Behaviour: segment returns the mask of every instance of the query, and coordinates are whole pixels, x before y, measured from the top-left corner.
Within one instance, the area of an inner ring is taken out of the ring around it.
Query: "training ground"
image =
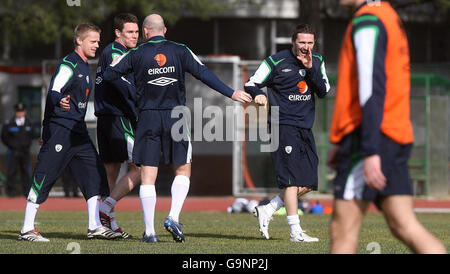
[[[86,236],[88,219],[86,201],[82,198],[50,198],[40,206],[36,219],[36,228],[46,237],[50,239],[49,243],[18,242],[17,237],[23,223],[26,200],[22,198],[2,198],[0,200],[0,254],[70,254],[74,253],[89,254],[176,254],[186,256],[190,254],[214,254],[236,256],[243,253],[258,258],[275,254],[329,254],[330,239],[329,230],[330,214],[321,215],[305,214],[301,216],[302,227],[311,235],[320,239],[318,243],[293,243],[289,241],[289,229],[284,215],[275,215],[270,224],[270,240],[262,239],[258,230],[257,219],[248,213],[234,214],[227,213],[227,209],[234,201],[235,197],[187,197],[180,218],[186,238],[186,243],[174,243],[169,233],[164,230],[163,223],[170,208],[170,197],[158,197],[155,218],[155,229],[160,239],[160,243],[139,243],[144,227],[140,199],[136,197],[125,197],[116,205],[116,217],[120,226],[134,237],[130,239],[109,240],[88,240]],[[391,235],[382,215],[375,207],[371,206],[362,226],[357,252],[363,254],[377,253],[386,254],[408,254],[412,252]],[[450,213],[450,200],[415,200],[414,203],[419,221],[431,232],[439,238],[450,252]],[[321,196],[317,198],[312,196],[307,199],[314,204],[318,199],[323,206],[332,206],[332,197]],[[177,257],[174,268],[180,270],[184,257]]]

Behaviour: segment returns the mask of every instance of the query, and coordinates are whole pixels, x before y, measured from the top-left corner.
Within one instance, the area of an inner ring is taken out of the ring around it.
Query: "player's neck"
[[[80,48],[81,47],[76,47],[75,50],[76,53],[81,57],[84,62],[87,62],[88,61],[88,57],[84,54]]]
[[[119,39],[121,38],[116,38],[115,41],[116,42],[120,44],[125,48],[128,50],[129,48],[125,45],[126,44]]]

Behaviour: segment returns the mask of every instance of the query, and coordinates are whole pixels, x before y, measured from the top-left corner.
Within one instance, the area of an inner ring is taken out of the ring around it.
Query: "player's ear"
[[[167,29],[168,28],[164,27],[164,33],[163,31],[164,35],[165,35],[167,31]]]
[[[77,37],[76,40],[76,44],[77,46],[81,46],[82,42],[82,41],[81,37]]]
[[[119,29],[115,29],[114,32],[115,32],[115,36],[116,38],[120,38],[121,32]]]

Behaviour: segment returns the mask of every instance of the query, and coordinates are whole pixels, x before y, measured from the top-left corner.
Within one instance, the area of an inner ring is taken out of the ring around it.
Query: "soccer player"
[[[20,233],[17,239],[28,241],[49,242],[34,227],[35,216],[41,203],[45,202],[52,186],[68,164],[87,202],[89,221],[87,238],[95,238],[112,239],[122,236],[110,229],[101,225],[99,214],[100,196],[109,194],[105,169],[101,160],[90,138],[84,121],[90,93],[93,85],[91,70],[87,61],[94,57],[100,40],[100,29],[96,26],[89,23],[82,23],[75,28],[74,38],[75,50],[64,58],[58,66],[52,78],[46,100],[42,138],[43,144],[38,155],[38,162],[33,172],[31,186],[27,200],[24,223]]]
[[[410,119],[410,65],[408,41],[399,16],[387,1],[367,2],[363,0],[341,0],[340,4],[354,6],[356,10],[346,30],[339,59],[336,99],[330,134],[330,141],[337,145],[329,151],[327,162],[330,167],[337,169],[337,175],[334,181],[334,209],[330,224],[331,242],[331,253],[355,253],[358,245],[358,237],[363,218],[371,201],[382,211],[392,234],[417,253],[446,253],[445,247],[418,222],[413,211],[412,189],[407,162],[412,148],[413,138],[413,131]]]
[[[97,69],[96,77],[95,100],[95,114],[98,118],[97,123],[97,138],[99,149],[99,153],[105,165],[109,187],[111,193],[100,206],[100,219],[103,225],[110,227],[113,231],[121,233],[123,238],[128,238],[132,236],[120,228],[117,223],[115,217],[114,207],[116,203],[133,189],[140,182],[140,169],[132,163],[132,151],[134,143],[134,135],[137,116],[135,105],[135,98],[136,94],[131,75],[109,82],[103,80],[103,73],[108,65],[110,65],[114,57],[123,55],[130,49],[135,48],[137,44],[139,35],[138,19],[135,15],[126,13],[115,15],[114,22],[114,30],[116,38],[113,42],[106,46],[101,55]],[[121,165],[124,161],[128,161],[128,171],[115,186]]]
[[[169,216],[165,219],[164,226],[172,235],[175,242],[184,242],[185,238],[179,222],[179,216],[190,186],[191,164],[192,151],[189,133],[180,141],[176,141],[172,138],[171,131],[172,125],[178,122],[181,118],[171,118],[171,112],[176,106],[185,106],[185,72],[188,72],[209,86],[224,95],[240,102],[251,102],[251,96],[243,91],[231,89],[218,79],[198,58],[188,47],[165,39],[166,28],[162,17],[157,14],[151,14],[144,19],[143,26],[143,35],[147,42],[116,59],[106,70],[103,79],[111,81],[129,73],[133,73],[137,92],[137,100],[140,111],[136,129],[136,139],[133,151],[133,162],[141,167],[142,183],[140,189],[140,196],[146,230],[141,241],[146,242],[158,242],[154,227],[154,216],[156,200],[155,182],[158,170],[160,155],[162,153],[166,164],[170,163],[174,166],[175,174],[171,189],[172,201]]]
[[[268,227],[274,212],[285,205],[287,212],[287,221],[290,227],[290,241],[297,242],[315,242],[319,239],[307,235],[301,227],[298,212],[298,197],[317,189],[318,183],[318,158],[314,138],[311,129],[313,125],[315,112],[315,95],[321,98],[326,96],[330,88],[325,69],[325,64],[322,56],[312,51],[315,43],[315,34],[310,25],[300,23],[292,34],[292,48],[281,51],[265,59],[254,74],[245,85],[245,90],[251,94],[257,104],[266,105],[267,101],[266,96],[261,88],[268,87],[268,100],[271,106],[279,107],[279,136],[272,136],[272,138],[279,138],[279,148],[270,154],[272,159],[278,185],[282,190],[281,194],[272,199],[268,205],[257,206],[252,213],[258,218],[259,229],[263,237],[269,239]]]

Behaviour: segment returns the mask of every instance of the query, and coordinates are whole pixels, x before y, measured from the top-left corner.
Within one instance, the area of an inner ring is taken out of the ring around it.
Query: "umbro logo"
[[[287,73],[293,71],[291,69],[287,68],[285,69],[283,69],[282,72]]]
[[[176,79],[165,77],[161,77],[150,81],[148,81],[148,85],[149,84],[160,86],[165,86],[173,83],[179,81]]]

